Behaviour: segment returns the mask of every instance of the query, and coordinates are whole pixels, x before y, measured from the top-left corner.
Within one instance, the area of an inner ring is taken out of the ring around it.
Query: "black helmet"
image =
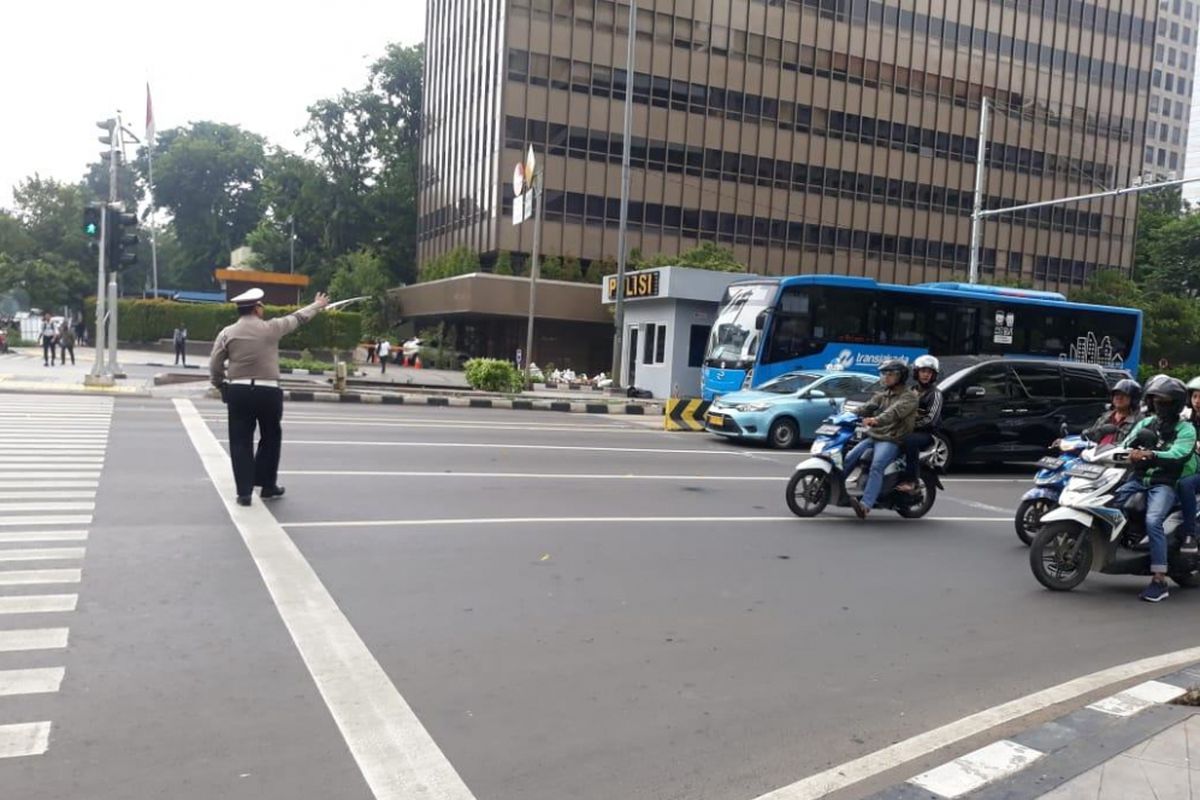
[[[910,368],[907,362],[899,359],[891,359],[881,364],[878,369],[881,376],[885,373],[890,372],[894,372],[899,374],[901,384],[906,383],[910,375]]]
[[[1119,393],[1124,394],[1129,397],[1131,405],[1136,407],[1140,400],[1142,393],[1142,388],[1137,382],[1131,379],[1121,379],[1110,389],[1110,395]]]
[[[1152,403],[1154,397],[1161,397],[1171,402],[1172,416],[1178,416],[1182,411],[1186,403],[1188,392],[1182,381],[1165,375],[1159,375],[1151,379],[1147,384],[1144,391],[1147,401]]]

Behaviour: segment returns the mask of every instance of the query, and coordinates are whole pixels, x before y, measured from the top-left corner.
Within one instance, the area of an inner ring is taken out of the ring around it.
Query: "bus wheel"
[[[770,446],[776,449],[790,449],[796,446],[799,438],[799,432],[797,424],[789,418],[782,418],[775,421],[769,429],[768,440]]]

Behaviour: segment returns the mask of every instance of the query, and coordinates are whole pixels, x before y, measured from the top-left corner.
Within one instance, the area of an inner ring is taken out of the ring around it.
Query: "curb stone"
[[[607,414],[644,416],[650,413],[661,414],[661,409],[638,404],[611,405],[592,402],[541,401],[527,399],[499,399],[396,394],[397,395],[367,394],[348,392],[344,393],[302,390],[285,390],[285,400],[295,402],[321,402],[396,405],[422,405],[440,407],[471,408],[481,408],[522,411],[553,411],[563,413]]]
[[[1158,678],[1142,682],[1044,724],[990,744],[919,774],[904,782],[870,796],[868,800],[1013,800],[1039,797],[1200,711],[1196,708],[1169,704],[1200,683],[1200,664]]]

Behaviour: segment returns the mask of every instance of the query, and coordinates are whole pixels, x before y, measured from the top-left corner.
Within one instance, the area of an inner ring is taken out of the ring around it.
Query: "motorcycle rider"
[[[1097,445],[1106,445],[1124,441],[1134,427],[1142,418],[1140,411],[1141,387],[1136,381],[1129,379],[1122,379],[1115,384],[1110,391],[1111,409],[1105,411],[1092,426],[1083,431],[1083,436],[1089,441]]]
[[[940,361],[932,355],[922,355],[912,362],[917,384],[912,388],[918,400],[918,408],[914,431],[904,438],[905,470],[902,481],[897,487],[898,491],[913,492],[916,488],[920,465],[920,453],[932,445],[934,431],[940,426],[943,403],[943,395],[937,384],[940,374]]]
[[[1138,597],[1149,602],[1158,602],[1170,596],[1166,581],[1168,553],[1164,524],[1176,501],[1176,483],[1195,473],[1196,430],[1190,422],[1181,419],[1187,393],[1186,386],[1177,379],[1158,375],[1145,386],[1145,395],[1155,413],[1139,422],[1122,444],[1134,448],[1129,457],[1138,474],[1119,487],[1113,501],[1121,508],[1136,494],[1147,495],[1146,529],[1150,542],[1152,580]],[[1148,448],[1139,444],[1139,433],[1148,431],[1155,443]]]
[[[1195,474],[1182,478],[1177,486],[1183,519],[1181,527],[1183,538],[1181,552],[1191,555],[1200,552],[1195,533],[1197,510],[1197,493],[1200,493],[1200,470]],[[1187,384],[1188,398],[1188,407],[1182,416],[1190,421],[1196,431],[1197,437],[1196,453],[1200,458],[1200,377],[1195,377]]]
[[[917,397],[906,385],[910,371],[906,361],[895,359],[883,363],[879,368],[883,387],[859,411],[869,435],[851,450],[845,461],[844,474],[849,475],[869,450],[874,452],[862,500],[851,496],[850,503],[859,519],[866,519],[881,492],[885,470],[900,454],[905,437],[914,430],[918,408]]]

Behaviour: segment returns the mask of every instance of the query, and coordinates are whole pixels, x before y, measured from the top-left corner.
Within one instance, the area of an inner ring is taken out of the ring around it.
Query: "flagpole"
[[[159,299],[159,293],[156,238],[156,227],[154,217],[155,208],[154,201],[153,152],[154,148],[155,128],[151,99],[150,88],[147,81],[146,90],[147,97],[146,140],[148,160],[148,188],[150,211],[150,230],[152,265],[152,283],[155,300]]]

